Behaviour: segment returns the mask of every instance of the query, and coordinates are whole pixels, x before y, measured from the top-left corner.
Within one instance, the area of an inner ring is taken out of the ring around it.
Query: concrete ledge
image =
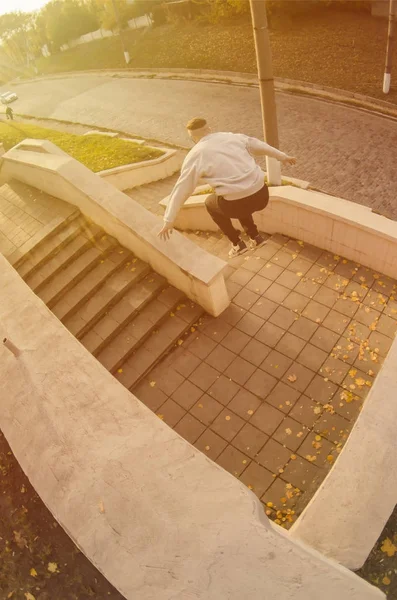
[[[256,214],[256,221],[260,229],[268,233],[282,233],[346,257],[392,277],[397,277],[397,223],[372,212],[370,208],[322,193],[290,186],[270,187],[270,202],[265,211]],[[191,230],[216,231],[217,227],[205,210],[203,195],[191,198],[179,213],[175,226],[182,230]],[[162,204],[163,208],[167,203],[166,199]]]
[[[397,468],[396,445],[397,403],[397,339],[396,339],[372,388],[361,412],[342,452],[332,469],[290,532],[291,536],[311,545],[326,555],[336,560],[351,569],[356,570],[362,566],[377,540],[397,502]]]
[[[100,177],[113,185],[118,189],[122,191],[166,178],[179,171],[183,161],[182,153],[172,149],[166,148],[157,148],[165,153],[162,156],[154,159],[125,165],[102,171],[98,173]]]
[[[31,291],[4,258],[0,256],[2,334],[11,340],[21,351],[17,358],[0,344],[0,377],[2,384],[0,403],[0,426],[26,475],[54,516],[81,550],[128,600],[243,600],[313,600],[320,597],[324,600],[373,600],[385,598],[382,592],[347,570],[293,539],[287,533],[270,526],[256,497],[243,485],[181,438],[141,403],[100,365]]]
[[[223,273],[226,266],[225,262],[203,250],[177,232],[168,243],[159,240],[157,234],[161,227],[161,220],[107,182],[103,180],[81,164],[67,155],[45,154],[14,149],[4,155],[1,171],[2,176],[9,179],[16,179],[42,190],[79,208],[81,212],[116,238],[140,258],[151,265],[154,270],[161,274],[172,284],[211,314],[217,316],[229,305],[230,301],[226,288]]]

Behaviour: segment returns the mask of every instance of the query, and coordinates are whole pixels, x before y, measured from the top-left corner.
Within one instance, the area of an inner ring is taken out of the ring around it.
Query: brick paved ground
[[[14,252],[36,237],[55,219],[59,217],[66,217],[75,209],[60,200],[17,182],[0,187],[0,253],[7,257],[11,256]]]
[[[258,89],[184,81],[118,79],[86,75],[82,77],[69,77],[24,84],[17,87],[19,99],[15,107],[16,112],[117,129],[125,132],[188,146],[184,123],[193,116],[200,114],[207,116],[214,128],[235,131],[261,136],[262,130]],[[285,174],[295,176],[308,181],[322,190],[377,209],[393,218],[397,216],[395,193],[397,186],[397,122],[347,107],[314,99],[278,93],[277,103],[280,131],[280,147],[299,158],[297,166],[285,170]]]
[[[392,342],[397,326],[396,282],[349,261],[276,234],[253,255],[233,259],[228,284],[234,302],[218,319],[206,317],[194,327],[189,335],[133,392],[162,419],[190,442],[252,489],[264,504],[268,515],[286,527],[290,525],[310,498],[336,459],[361,408]]]

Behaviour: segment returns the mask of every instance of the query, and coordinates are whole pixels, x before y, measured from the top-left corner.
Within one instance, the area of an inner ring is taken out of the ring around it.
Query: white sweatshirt
[[[280,160],[286,159],[287,155],[258,139],[241,134],[228,133],[211,133],[200,140],[187,155],[181,169],[181,174],[172,192],[164,218],[166,222],[173,223],[179,210],[183,204],[194,191],[199,182],[207,184],[215,190],[216,194],[231,201],[252,195],[260,190],[264,184],[264,178],[262,170],[253,157],[264,155]]]

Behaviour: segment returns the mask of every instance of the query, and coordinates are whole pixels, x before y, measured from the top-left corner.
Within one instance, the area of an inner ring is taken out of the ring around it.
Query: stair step
[[[88,299],[72,316],[67,316],[62,320],[67,329],[80,340],[120,299],[126,295],[133,286],[136,286],[141,279],[150,273],[150,267],[145,263],[136,258],[132,258],[131,263],[127,262],[120,271],[119,270],[108,278],[103,285],[92,298]]]
[[[124,386],[132,390],[177,343],[182,337],[192,326],[204,312],[201,307],[186,299],[182,305],[180,311],[171,312],[175,317],[169,316],[161,325],[158,332],[153,332],[128,359],[118,369],[114,375]]]
[[[80,215],[68,223],[64,223],[62,227],[55,230],[37,246],[34,248],[24,257],[25,259],[17,268],[18,272],[24,280],[32,274],[53,256],[57,254],[61,249],[79,235],[83,219]]]
[[[165,304],[158,298],[154,298],[129,322],[111,342],[106,344],[100,352],[96,355],[101,364],[111,372],[115,372],[137,349],[150,335],[160,327],[162,323],[170,314],[170,307]]]
[[[99,291],[101,287],[109,277],[123,267],[123,265],[133,258],[132,254],[125,250],[120,245],[108,254],[106,258],[100,261],[88,274],[84,279],[80,281],[60,298],[56,304],[52,306],[52,312],[61,320],[71,316],[90,298]]]
[[[59,252],[52,256],[31,274],[25,278],[26,282],[33,291],[38,292],[50,282],[53,277],[54,277],[71,262],[75,260],[95,244],[97,239],[104,231],[95,227],[95,235],[90,237],[81,232],[62,248]]]
[[[81,280],[98,264],[101,259],[104,260],[107,255],[116,245],[115,240],[105,236],[101,240],[97,241],[95,245],[89,248],[75,260],[68,263],[66,267],[58,272],[45,286],[41,286],[37,294],[47,305],[51,309],[63,295]]]
[[[88,333],[81,337],[81,342],[89,351],[95,355],[101,352],[103,348],[113,340],[128,324],[153,298],[157,296],[166,284],[164,278],[152,272],[150,272],[146,277],[128,291],[94,326]]]

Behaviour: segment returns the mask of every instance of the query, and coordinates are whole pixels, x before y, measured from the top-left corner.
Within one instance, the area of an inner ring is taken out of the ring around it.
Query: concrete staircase
[[[14,265],[23,279],[80,342],[127,388],[133,388],[149,372],[192,326],[204,311],[185,297],[183,293],[168,284],[166,280],[97,226],[89,222],[80,214],[74,214]]]

